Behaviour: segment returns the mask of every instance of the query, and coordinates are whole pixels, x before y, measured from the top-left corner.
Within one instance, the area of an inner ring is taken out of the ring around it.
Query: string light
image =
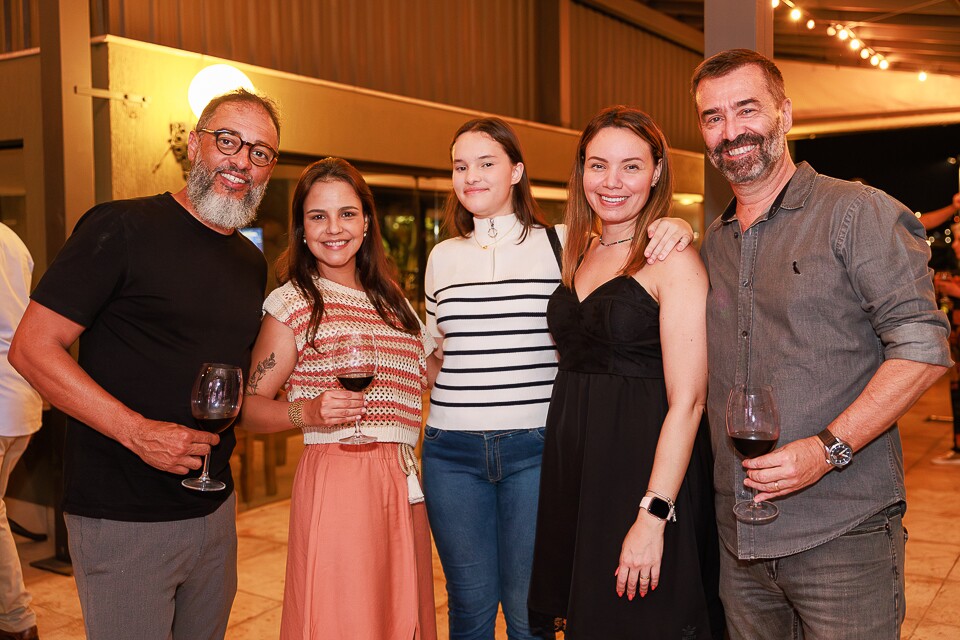
[[[852,51],[858,51],[860,59],[869,61],[870,65],[886,71],[890,66],[890,62],[883,55],[867,45],[862,38],[858,37],[851,25],[832,23],[826,26],[825,30],[828,36],[836,37],[841,41],[847,43]],[[812,30],[818,25],[810,14],[801,8],[792,0],[770,0],[771,6],[775,9],[782,5],[789,8],[789,18],[797,23],[807,16],[805,24],[807,29]],[[921,81],[925,81],[927,77],[926,71],[920,71],[917,78]]]
[[[927,73],[926,72],[921,70],[918,75],[918,79],[921,83],[922,82],[926,81],[927,77]]]

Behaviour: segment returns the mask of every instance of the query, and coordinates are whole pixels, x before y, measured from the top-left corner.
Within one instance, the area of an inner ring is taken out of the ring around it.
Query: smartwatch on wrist
[[[825,429],[816,435],[825,447],[826,457],[826,462],[836,468],[841,469],[845,467],[852,461],[853,455],[853,451],[849,444],[838,438],[828,429]]]
[[[676,522],[675,506],[672,500],[655,495],[653,496],[646,496],[641,499],[639,506],[657,519]]]

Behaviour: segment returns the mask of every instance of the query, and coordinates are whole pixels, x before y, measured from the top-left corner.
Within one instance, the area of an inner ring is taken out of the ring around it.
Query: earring
[[[305,244],[307,244],[307,240],[305,236],[302,238],[302,242]]]

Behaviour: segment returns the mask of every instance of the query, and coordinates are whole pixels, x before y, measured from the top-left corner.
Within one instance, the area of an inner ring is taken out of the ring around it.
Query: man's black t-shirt
[[[32,300],[85,327],[79,341],[79,365],[104,389],[132,409],[153,420],[172,422],[194,428],[188,397],[202,362],[238,364],[246,374],[259,325],[266,274],[264,258],[255,246],[236,231],[227,237],[206,227],[181,206],[168,192],[154,197],[106,203],[87,211],[32,295]],[[154,469],[118,442],[71,418],[68,422],[65,450],[63,511],[80,516],[129,521],[171,521],[207,515],[216,510],[233,490],[229,459],[236,442],[232,428],[220,434],[221,440],[210,457],[210,475],[228,484],[223,492],[200,492],[181,487],[182,476]]]

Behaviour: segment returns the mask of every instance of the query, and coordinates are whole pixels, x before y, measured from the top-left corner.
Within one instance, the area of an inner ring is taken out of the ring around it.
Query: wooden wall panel
[[[493,0],[453,3],[442,0],[294,0],[264,2],[256,0],[92,0],[94,35],[107,33],[318,78],[438,102],[527,119],[534,118],[533,0]]]
[[[672,147],[700,152],[703,147],[688,86],[690,75],[702,59],[701,55],[593,9],[574,3],[571,8],[571,43],[572,127],[581,129],[597,111],[606,106],[617,104],[625,104],[641,108],[652,116],[665,132]]]

